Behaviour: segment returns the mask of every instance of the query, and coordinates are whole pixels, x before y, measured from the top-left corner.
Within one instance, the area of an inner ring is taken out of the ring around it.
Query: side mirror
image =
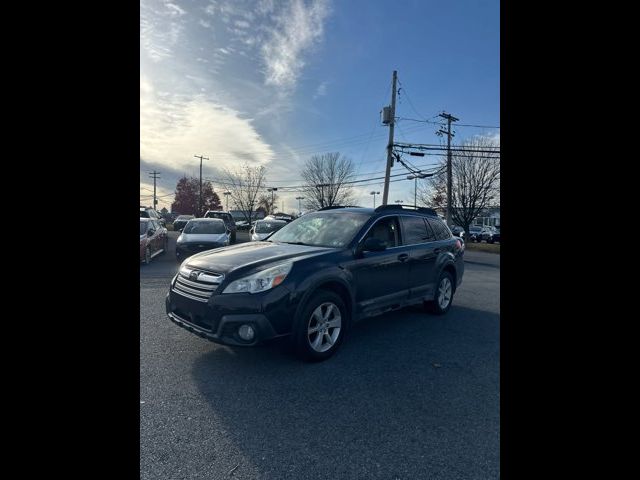
[[[177,231],[181,233],[182,233],[184,228],[185,227],[181,228]]]
[[[372,252],[383,251],[387,249],[387,243],[383,241],[378,238],[372,237],[368,237],[365,241],[362,248],[362,251],[374,251]]]

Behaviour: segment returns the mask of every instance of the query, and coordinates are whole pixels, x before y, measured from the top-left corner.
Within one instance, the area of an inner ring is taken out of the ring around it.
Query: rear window
[[[255,227],[255,233],[270,233],[279,229],[286,225],[286,222],[282,221],[259,221],[261,222],[256,222]]]
[[[149,218],[149,214],[148,213],[146,210],[141,210],[140,213],[140,217],[143,218]]]
[[[451,238],[451,234],[450,230],[446,226],[446,225],[439,220],[429,218],[428,220],[429,224],[432,228],[437,240],[445,240]]]
[[[430,229],[428,229],[424,219],[422,217],[410,216],[401,216],[404,230],[404,243],[407,245],[422,243],[435,240],[435,239]]]

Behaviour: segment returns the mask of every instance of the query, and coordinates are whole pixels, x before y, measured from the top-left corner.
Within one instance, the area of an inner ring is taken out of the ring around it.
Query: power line
[[[446,124],[439,122],[432,122],[434,121],[416,119],[403,117],[397,117],[397,120],[404,120],[418,122],[423,123],[427,123],[444,126]],[[480,125],[464,124],[460,124],[456,123],[456,127],[467,127],[499,129],[501,128],[500,126]]]

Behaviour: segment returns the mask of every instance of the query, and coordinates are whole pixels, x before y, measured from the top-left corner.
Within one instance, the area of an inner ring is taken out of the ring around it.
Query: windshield
[[[147,231],[147,226],[148,222],[144,221],[146,222],[141,221],[140,224],[140,235],[145,235]]]
[[[143,210],[141,210],[140,213],[140,217],[143,218],[149,218],[149,213],[147,211]]]
[[[282,221],[262,221],[260,222],[256,222],[255,227],[255,233],[270,233],[280,229],[286,225],[286,222]]]
[[[474,226],[470,227],[470,231],[475,232],[477,232],[481,230],[481,228],[479,227],[472,227]]]
[[[286,225],[271,236],[267,241],[289,243],[301,243],[306,245],[338,248],[345,247],[366,222],[370,218],[370,214],[351,212],[318,212],[308,214]]]
[[[221,222],[216,222],[191,221],[184,227],[183,233],[188,234],[220,234],[225,233],[226,229],[224,224]]]

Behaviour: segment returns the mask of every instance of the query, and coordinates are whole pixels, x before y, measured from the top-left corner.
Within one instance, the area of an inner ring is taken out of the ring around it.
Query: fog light
[[[241,338],[246,341],[252,341],[255,335],[255,332],[252,326],[244,324],[244,325],[240,326],[238,330],[238,333]]]

